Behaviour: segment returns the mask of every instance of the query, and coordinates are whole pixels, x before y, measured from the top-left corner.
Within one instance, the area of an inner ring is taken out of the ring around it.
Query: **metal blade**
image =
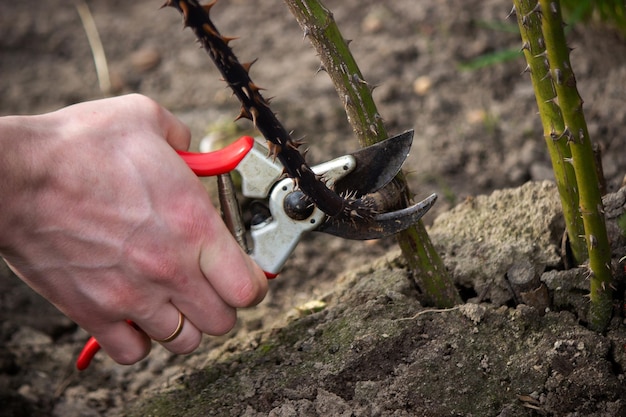
[[[397,175],[409,153],[413,138],[414,130],[410,130],[363,149],[351,154],[356,159],[356,168],[352,172],[336,182],[334,188],[337,193],[356,193],[355,197],[357,198],[365,194],[369,194],[378,190],[387,184]]]
[[[422,201],[407,208],[377,215],[372,219],[353,219],[353,221],[347,221],[345,219],[338,219],[328,218],[326,222],[316,230],[326,233],[348,239],[359,240],[379,239],[385,237],[390,236],[407,229],[412,225],[418,222],[423,215],[433,206],[437,198],[437,194],[433,194]]]

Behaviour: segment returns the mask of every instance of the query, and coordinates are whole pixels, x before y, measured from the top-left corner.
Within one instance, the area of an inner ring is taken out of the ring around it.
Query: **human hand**
[[[163,346],[175,353],[189,353],[199,346],[202,333],[217,335],[227,332],[234,326],[237,308],[254,305],[262,300],[267,290],[267,281],[263,272],[239,247],[230,235],[200,182],[173,149],[186,150],[190,140],[189,129],[170,113],[148,98],[137,94],[74,105],[55,112],[37,116],[11,116],[0,119],[0,141],[3,151],[0,162],[2,204],[0,208],[0,253],[17,275],[95,337],[106,352],[119,363],[131,364],[146,356],[150,351],[151,339],[166,339],[177,326],[180,310],[186,318],[181,333]],[[141,330],[128,326],[125,320],[132,320]]]

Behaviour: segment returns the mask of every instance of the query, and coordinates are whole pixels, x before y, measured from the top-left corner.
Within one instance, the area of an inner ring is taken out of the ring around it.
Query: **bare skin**
[[[0,193],[0,254],[17,275],[95,337],[106,352],[119,363],[131,364],[145,357],[150,351],[151,339],[165,339],[177,327],[179,310],[186,318],[181,334],[163,346],[175,353],[189,353],[198,347],[202,333],[220,335],[230,330],[236,322],[236,309],[257,304],[266,295],[267,283],[264,273],[239,247],[229,234],[200,182],[174,150],[187,150],[190,140],[189,129],[165,109],[142,95],[129,95],[120,97],[78,104],[48,114],[33,116],[10,116],[0,118]],[[127,319],[134,321],[142,330],[136,330],[126,324]]]

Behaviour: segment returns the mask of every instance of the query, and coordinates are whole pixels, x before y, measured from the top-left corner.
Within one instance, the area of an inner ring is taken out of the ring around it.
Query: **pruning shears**
[[[378,214],[372,218],[355,218],[348,222],[334,219],[323,212],[300,190],[293,179],[284,177],[281,163],[268,156],[268,148],[262,143],[247,135],[220,150],[206,153],[178,152],[193,172],[200,177],[217,176],[220,204],[224,221],[238,242],[264,271],[268,278],[276,277],[304,234],[310,231],[318,231],[349,239],[363,240],[387,237],[406,229],[417,222],[434,204],[437,197],[434,193],[422,201],[407,208]],[[378,192],[397,175],[409,153],[413,137],[413,131],[407,131],[384,141],[312,167],[315,174],[323,177],[327,186],[337,192],[358,197]],[[234,170],[241,175],[241,194],[245,197],[251,199],[249,228],[245,226],[230,174]],[[80,371],[86,369],[101,346],[92,336],[84,347],[75,364]],[[252,238],[252,247],[248,248],[246,235]]]

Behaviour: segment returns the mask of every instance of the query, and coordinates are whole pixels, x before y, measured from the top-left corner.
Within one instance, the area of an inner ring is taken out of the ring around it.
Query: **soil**
[[[83,374],[73,370],[73,361],[88,336],[5,269],[0,270],[0,416],[209,415],[345,415],[589,415],[626,416],[624,330],[618,313],[607,336],[590,333],[584,326],[584,302],[574,307],[566,301],[552,304],[550,311],[522,304],[504,288],[501,260],[476,250],[458,251],[435,223],[436,242],[470,307],[408,319],[422,310],[402,262],[397,260],[393,238],[374,242],[351,242],[319,234],[305,237],[260,306],[241,312],[238,326],[226,336],[205,339],[200,349],[187,357],[175,356],[156,345],[148,359],[126,368],[101,355]],[[522,57],[468,71],[462,65],[488,53],[520,47],[519,34],[502,28],[512,3],[504,0],[379,1],[367,0],[326,0],[368,82],[378,85],[374,97],[390,133],[416,129],[416,136],[405,169],[416,200],[436,191],[441,196],[425,223],[473,202],[473,196],[552,178],[533,92]],[[150,96],[175,113],[193,129],[195,148],[206,132],[231,125],[239,107],[189,30],[183,30],[179,14],[172,9],[160,10],[158,1],[88,1],[107,55],[113,94],[137,92]],[[213,18],[223,34],[240,37],[233,45],[242,62],[259,58],[250,75],[274,97],[272,105],[286,127],[307,138],[313,164],[353,150],[358,146],[330,80],[319,68],[319,60],[282,0],[232,1],[221,1],[214,9]],[[81,101],[103,97],[83,25],[71,1],[0,2],[0,115],[42,113]],[[600,147],[608,192],[621,188],[626,160],[622,127],[626,122],[626,41],[608,27],[578,24],[568,33],[573,63],[591,135]],[[563,264],[558,258],[559,222],[552,222],[543,258],[525,257],[515,250],[500,255],[539,265],[539,272],[556,274]],[[230,386],[236,395],[222,395],[218,403],[198,401],[217,385]],[[492,280],[463,272],[471,265],[488,264]],[[522,198],[507,200],[497,193],[491,204],[503,213]],[[324,301],[320,312],[292,318],[317,307],[294,308],[312,300]],[[272,364],[277,378],[257,373],[258,363]],[[541,275],[554,300],[563,288]],[[335,320],[344,315],[359,318],[343,330]],[[282,378],[298,368],[300,379]],[[387,260],[359,269],[385,254]],[[572,285],[571,292],[583,297],[584,291]],[[466,308],[480,308],[480,313],[467,313]],[[245,122],[238,122],[242,130],[251,129]],[[323,352],[335,354],[328,361]]]

